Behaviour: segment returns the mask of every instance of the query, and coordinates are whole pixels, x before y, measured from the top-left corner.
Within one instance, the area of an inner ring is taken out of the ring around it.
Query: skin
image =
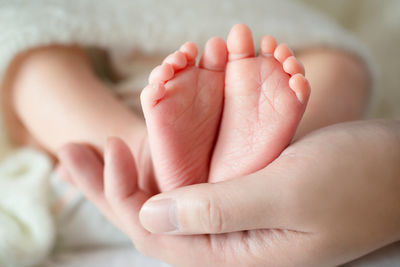
[[[92,70],[85,53],[78,47],[50,46],[31,50],[16,57],[9,68],[2,85],[2,105],[10,137],[15,145],[28,145],[42,149],[52,156],[66,142],[76,142],[87,143],[102,152],[107,136],[118,136],[128,143],[134,155],[139,171],[139,183],[142,189],[151,192],[160,191],[154,178],[144,122],[129,110],[107,90],[106,86],[96,77]],[[317,49],[299,52],[297,58],[305,65],[306,77],[310,83],[313,91],[306,110],[295,136],[296,139],[314,130],[331,124],[358,119],[365,108],[368,96],[368,76],[363,64],[358,59],[340,51]],[[70,110],[76,110],[78,105],[79,116],[71,114]],[[97,97],[100,101],[93,101],[93,96]],[[328,99],[341,99],[335,102]],[[62,120],[58,118],[71,118],[68,120]],[[337,81],[341,81],[339,87]]]
[[[252,173],[259,170],[272,162],[291,141],[306,107],[310,93],[310,87],[304,76],[304,70],[300,62],[294,57],[292,52],[286,44],[278,44],[272,36],[262,36],[260,43],[260,54],[256,56],[251,30],[246,25],[237,24],[231,30],[227,38],[228,60],[226,69],[225,82],[224,107],[219,132],[211,162],[209,182],[217,182],[227,179]]]
[[[194,43],[187,42],[177,51],[166,58],[163,63],[155,68],[151,73],[149,79],[149,85],[144,88],[141,94],[141,102],[148,132],[149,140],[154,167],[160,191],[167,191],[185,185],[194,184],[207,181],[210,158],[218,130],[223,104],[223,92],[227,54],[225,41],[220,38],[212,38],[206,43],[200,62],[196,65],[197,47]]]
[[[61,123],[56,121],[42,129],[45,121],[29,119],[26,114],[41,118],[35,114],[42,112],[44,100],[32,101],[33,92],[46,93],[51,90],[55,92],[48,99],[55,102],[62,98],[65,91],[71,95],[80,94],[84,87],[96,93],[104,91],[105,86],[94,74],[83,51],[77,47],[53,46],[31,50],[16,57],[9,68],[2,86],[4,110],[12,139],[14,143],[22,145],[39,143],[51,153],[55,152],[59,147],[67,141],[74,141],[65,132],[59,131],[57,140],[54,134],[49,134],[49,131],[53,132],[58,129]],[[368,91],[368,75],[362,63],[356,58],[344,52],[326,49],[312,49],[298,52],[297,58],[301,61],[306,70],[306,76],[310,83],[313,91],[304,116],[296,135],[298,137],[302,136],[311,131],[331,124],[360,118],[365,108]],[[101,150],[104,145],[106,133],[96,132],[90,128],[79,140],[89,143]],[[123,124],[142,126],[144,122],[120,106],[116,111],[123,113],[129,113],[129,115],[122,116]],[[33,85],[28,79],[34,75],[41,82],[41,86]],[[63,84],[70,83],[73,78],[75,83],[73,87],[63,88]],[[55,81],[52,85],[48,82],[60,78],[63,82]],[[123,104],[114,99],[106,101],[119,102],[115,106]],[[341,101],[326,101],[326,99],[341,99]],[[31,128],[42,128],[36,130],[34,134]],[[103,97],[112,98],[108,93]],[[78,74],[81,79],[74,79]],[[340,87],[336,84],[340,80]],[[89,134],[91,138],[84,137]],[[58,126],[52,129],[52,125]],[[86,105],[79,108],[84,109]]]
[[[76,47],[63,47],[53,46],[30,51],[19,56],[13,63],[7,75],[4,85],[4,103],[6,118],[12,140],[17,144],[38,146],[52,155],[64,144],[70,141],[87,143],[101,154],[108,136],[119,136],[129,143],[134,154],[141,171],[142,182],[141,187],[148,191],[155,191],[157,187],[154,182],[144,121],[140,119],[116,98],[106,86],[95,76],[85,55],[81,49]]]
[[[169,56],[151,72],[149,79],[150,84],[141,93],[141,101],[147,127],[153,163],[160,190],[167,191],[181,186],[203,182],[215,182],[255,172],[269,164],[291,141],[305,109],[310,92],[309,84],[304,76],[304,70],[300,62],[293,56],[293,52],[284,44],[278,44],[272,36],[262,36],[260,43],[260,55],[256,56],[251,30],[244,23],[233,26],[227,38],[227,43],[220,38],[212,38],[206,43],[199,65],[195,63],[198,48],[193,43],[187,42],[177,51]]]
[[[332,124],[360,119],[363,115],[368,101],[369,79],[365,66],[360,60],[353,56],[344,52],[328,49],[317,49],[298,51],[298,60],[302,62],[306,71],[306,77],[310,83],[312,90],[306,111],[298,128],[294,140],[312,131]]]
[[[191,185],[154,196],[149,195],[138,188],[134,160],[127,146],[119,138],[110,139],[105,151],[104,165],[87,146],[71,144],[64,147],[59,155],[63,164],[74,177],[73,181],[84,194],[111,219],[116,221],[142,253],[162,260],[175,266],[261,266],[334,266],[347,262],[400,239],[400,165],[400,121],[365,121],[339,124],[318,130],[292,144],[273,162],[262,170],[250,175],[220,183]],[[166,223],[176,227],[165,228]],[[102,173],[104,167],[104,180]]]
[[[143,123],[133,115],[107,91],[104,85],[93,75],[83,53],[76,47],[51,47],[32,51],[18,59],[6,79],[5,101],[10,104],[5,106],[12,135],[16,141],[22,144],[39,144],[52,154],[63,144],[70,141],[88,143],[98,151],[102,151],[107,136],[119,136],[128,142],[138,169],[138,181],[141,191],[139,195],[142,200],[147,198],[157,191],[151,171],[151,161],[143,132]],[[361,114],[365,103],[366,89],[364,85],[366,75],[360,63],[343,53],[343,63],[353,62],[356,67],[357,73],[361,73],[360,83],[351,76],[344,76],[349,82],[343,81],[343,87],[350,90],[337,90],[332,78],[331,86],[322,86],[316,90],[323,92],[330,89],[329,94],[338,97],[349,97],[349,102],[358,104],[352,110],[360,108],[360,112],[343,112],[332,120],[327,120],[326,124],[354,119]],[[321,99],[314,100],[316,108],[303,121],[304,129],[299,136],[324,125],[323,119],[320,123],[306,122],[320,117],[320,112],[326,108],[318,103]],[[328,70],[332,59],[321,57],[310,57],[304,64],[326,64]],[[127,228],[107,207],[108,203],[104,201],[101,209],[112,218],[120,228]],[[73,116],[70,111],[76,109],[76,103],[85,103],[80,114],[85,116]],[[341,71],[333,69],[330,75],[340,77]],[[338,108],[343,108],[339,101],[331,101],[338,103],[331,106]],[[60,117],[67,117],[72,116],[70,120],[59,121]],[[136,242],[140,246],[144,247],[142,251],[146,252],[147,245]],[[167,261],[172,262],[167,256],[157,256]],[[360,91],[362,96],[352,93],[352,90]],[[48,116],[48,108],[52,110],[54,116]],[[102,170],[101,162],[97,162],[98,166],[97,171]],[[98,101],[93,101],[93,95],[100,96]],[[91,169],[86,169],[88,176],[93,175]],[[92,201],[96,202],[98,194],[94,194]],[[127,164],[132,166],[132,161],[123,161]],[[124,169],[130,174],[137,172]],[[341,69],[346,69],[348,65],[344,64]],[[97,172],[96,177],[100,176],[101,172]],[[135,219],[135,208],[132,212]],[[49,108],[47,103],[53,103]],[[81,149],[81,155],[86,156]],[[323,114],[331,116],[328,112]],[[99,111],[102,116],[98,117]],[[26,131],[14,130],[21,129]]]

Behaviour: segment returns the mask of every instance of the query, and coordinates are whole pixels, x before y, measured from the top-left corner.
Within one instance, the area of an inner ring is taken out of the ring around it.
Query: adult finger
[[[213,184],[199,184],[181,188],[154,196],[143,205],[140,214],[140,219],[143,226],[148,230],[154,233],[189,234],[201,234],[224,233],[246,230],[273,228],[295,230],[295,223],[291,218],[291,207],[288,195],[288,179],[279,176],[273,171],[273,167],[268,167],[258,173],[224,182]]]
[[[112,137],[108,139],[104,155],[105,160],[104,177],[104,191],[107,199],[112,202],[118,200],[122,200],[128,198],[137,191],[137,172],[134,159],[128,147],[118,138]]]
[[[85,145],[70,143],[60,149],[57,154],[61,165],[69,175],[69,177],[74,185],[109,219],[116,225],[121,225],[111,209],[104,196],[103,183],[103,163],[95,153],[90,148]]]
[[[104,159],[105,163],[104,174],[104,194],[110,206],[123,225],[124,230],[133,240],[135,244],[145,244],[144,240],[150,238],[150,233],[141,226],[138,215],[140,209],[143,204],[150,196],[139,189],[137,185],[137,173],[133,156],[127,145],[119,138],[114,137],[109,139],[105,148],[105,155]]]

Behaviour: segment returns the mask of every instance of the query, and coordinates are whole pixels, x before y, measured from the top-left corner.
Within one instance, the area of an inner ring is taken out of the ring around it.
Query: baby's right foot
[[[143,91],[141,95],[141,101],[148,131],[151,152],[160,191],[167,191],[182,186],[207,181],[211,154],[217,134],[218,125],[220,121],[223,102],[224,79],[227,56],[226,44],[221,38],[213,38],[208,41],[205,47],[203,55],[198,66],[196,66],[197,47],[192,43],[187,43],[178,51],[167,58],[162,65],[153,70],[149,79],[149,85]]]
[[[220,130],[211,165],[209,182],[215,182],[252,173],[265,167],[277,157],[291,141],[305,109],[309,97],[310,89],[307,81],[304,76],[304,70],[302,66],[296,59],[289,48],[283,44],[277,45],[275,39],[269,36],[264,36],[261,41],[261,51],[259,56],[255,56],[254,45],[250,29],[244,25],[234,25],[228,37],[227,43],[229,58],[226,71],[224,107]]]

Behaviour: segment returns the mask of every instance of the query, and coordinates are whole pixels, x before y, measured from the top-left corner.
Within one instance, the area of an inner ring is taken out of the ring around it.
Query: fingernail
[[[141,209],[140,214],[140,220],[143,226],[149,231],[153,233],[166,233],[175,231],[179,230],[176,212],[176,205],[174,200],[170,199],[161,199],[147,202]]]

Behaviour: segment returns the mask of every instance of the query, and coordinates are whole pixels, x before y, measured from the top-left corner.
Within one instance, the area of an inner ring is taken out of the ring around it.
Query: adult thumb
[[[288,217],[287,198],[288,192],[284,180],[279,177],[272,177],[265,169],[254,174],[215,184],[206,183],[183,187],[151,197],[143,206],[139,214],[141,223],[148,231],[155,233],[182,234],[203,234],[224,233],[244,230],[248,230],[272,228],[287,229],[289,225],[285,224],[290,221]]]

